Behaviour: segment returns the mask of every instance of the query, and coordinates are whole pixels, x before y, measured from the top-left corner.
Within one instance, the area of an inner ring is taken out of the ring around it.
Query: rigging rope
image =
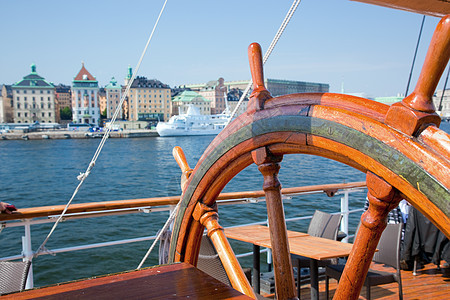
[[[415,51],[413,58],[413,59],[410,72],[409,77],[407,84],[405,95],[404,97],[407,97],[411,79],[414,67],[417,54],[420,43],[421,35],[422,35],[422,31],[425,19],[426,16],[424,14],[423,17],[419,33]]]
[[[263,57],[263,64],[265,64],[277,43],[284,31],[291,19],[301,1],[302,0],[294,0],[294,1],[285,17],[280,26],[277,32]],[[228,125],[231,121],[251,88],[253,83],[252,79],[250,79],[249,83],[244,91],[230,117],[228,120],[226,125]]]
[[[151,40],[164,10],[168,0],[165,0],[161,10],[155,23],[152,31],[149,37],[142,53],[130,80],[129,81],[117,107],[111,120],[110,126],[107,129],[90,163],[85,172],[77,176],[77,178],[80,182],[74,191],[71,197],[61,214],[56,221],[53,226],[49,233],[34,255],[36,257],[42,252],[47,251],[45,246],[50,237],[53,233],[57,226],[64,216],[73,200],[74,199],[85,180],[89,175],[94,166],[97,159],[101,152],[106,141],[109,137],[109,134],[112,129],[113,125],[116,120],[120,110],[127,95],[128,95],[129,91],[138,71],[149,46]]]
[[[263,58],[263,63],[265,63],[269,57],[289,22],[301,1],[302,0],[294,0],[294,1],[282,23],[265,54]],[[166,222],[163,227],[158,234],[150,247],[145,255],[136,269],[140,269],[152,251],[158,241],[162,235],[167,229],[170,224],[173,220],[175,216],[179,206],[182,200],[180,200]],[[251,79],[239,101],[228,120],[226,126],[232,119],[246,95],[247,95],[252,85],[252,81]]]

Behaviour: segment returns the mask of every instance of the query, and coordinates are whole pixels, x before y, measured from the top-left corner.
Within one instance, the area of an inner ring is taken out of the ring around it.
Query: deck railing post
[[[344,191],[344,195],[345,196],[341,197],[341,209],[342,219],[340,227],[340,230],[346,234],[346,237],[341,241],[346,242],[348,242],[349,226],[349,192],[347,189]]]
[[[33,255],[33,253],[31,241],[31,227],[30,220],[26,219],[28,220],[24,220],[25,225],[24,226],[24,230],[25,236],[22,237],[22,249],[23,261],[32,261]],[[34,287],[33,271],[32,264],[30,264],[28,275],[25,288],[30,289]]]

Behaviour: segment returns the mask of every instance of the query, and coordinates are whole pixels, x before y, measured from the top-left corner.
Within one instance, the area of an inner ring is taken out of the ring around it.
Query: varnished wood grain
[[[296,299],[295,284],[289,247],[286,224],[285,220],[283,203],[281,195],[281,184],[278,179],[278,174],[280,167],[282,156],[277,156],[270,153],[267,148],[263,147],[257,149],[252,152],[252,157],[263,177],[263,189],[265,193],[268,219],[274,269],[274,275],[276,283],[275,289],[277,296],[281,299]]]
[[[172,299],[176,298],[207,299],[251,299],[212,277],[188,264],[184,263],[168,265],[136,271],[69,283],[2,296],[1,299],[103,299],[107,300],[116,299]]]

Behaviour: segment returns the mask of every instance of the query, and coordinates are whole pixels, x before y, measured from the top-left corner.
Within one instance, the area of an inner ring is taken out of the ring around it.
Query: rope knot
[[[93,160],[89,165],[86,171],[87,172],[81,173],[80,171],[80,173],[77,177],[78,180],[81,181],[88,177],[91,171],[95,165],[95,163]]]

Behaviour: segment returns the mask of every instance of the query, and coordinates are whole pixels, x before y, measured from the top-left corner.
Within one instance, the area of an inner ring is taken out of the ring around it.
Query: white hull
[[[214,115],[201,115],[196,107],[190,106],[188,110],[188,113],[171,117],[168,122],[159,122],[156,127],[156,130],[161,137],[174,136],[189,136],[212,135],[218,135],[226,125],[229,119],[229,115],[224,114]]]
[[[157,126],[156,130],[161,137],[178,136],[191,136],[212,135],[216,135],[220,133],[222,129],[213,129],[207,130],[209,129],[195,130],[171,129],[172,128],[162,128]]]

